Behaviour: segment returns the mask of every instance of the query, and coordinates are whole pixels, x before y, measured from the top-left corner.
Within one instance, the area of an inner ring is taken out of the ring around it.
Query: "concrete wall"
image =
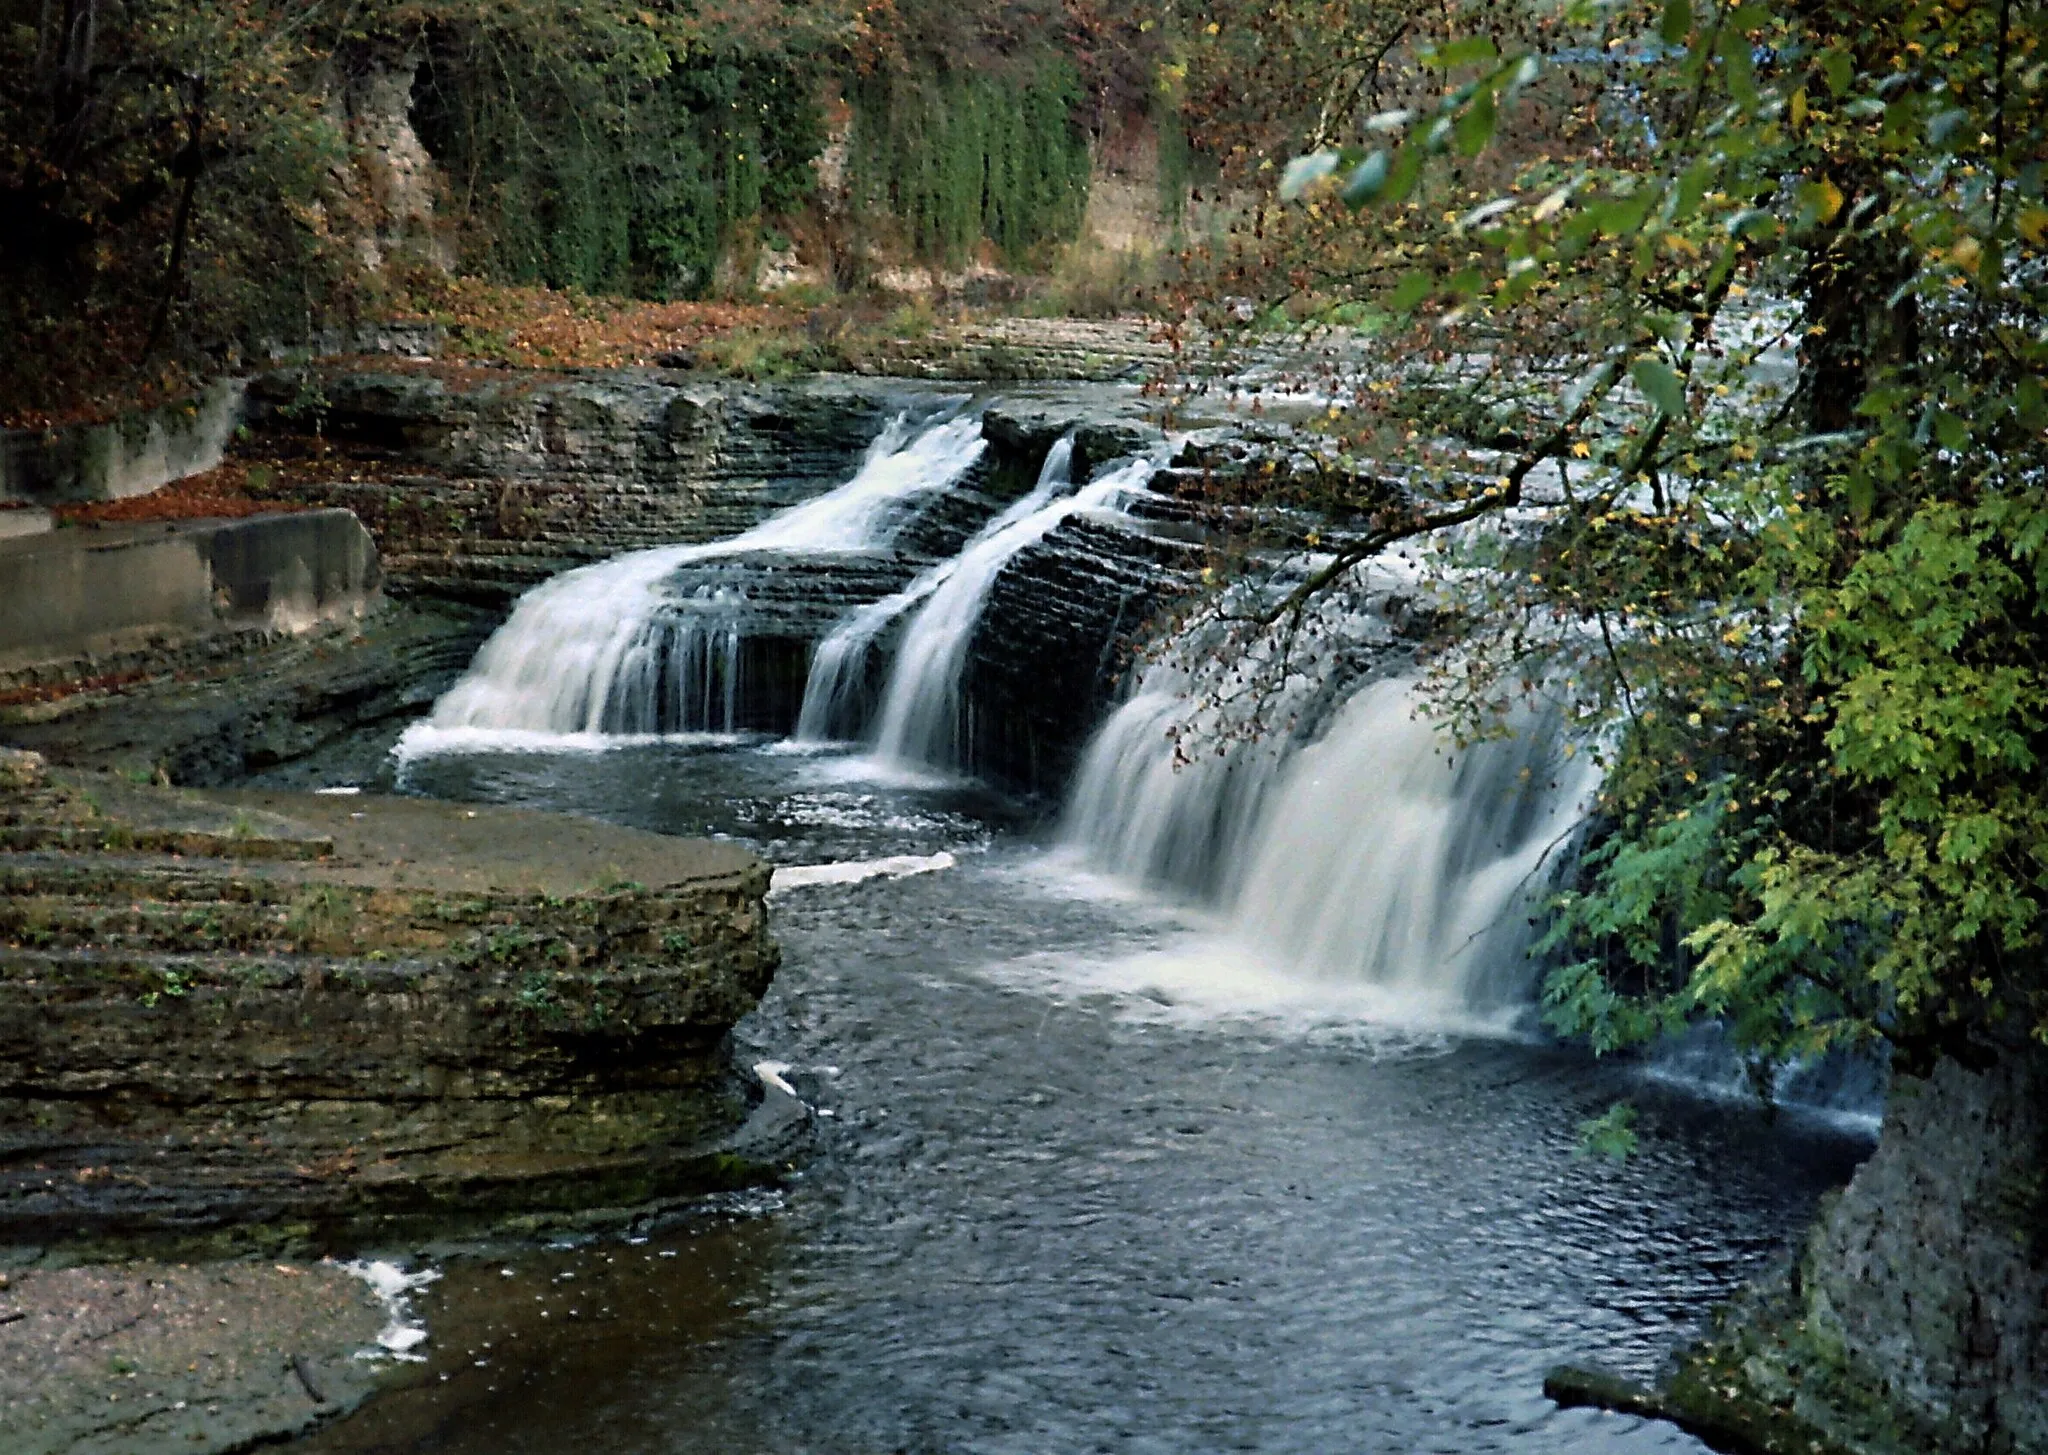
[[[374,544],[355,516],[346,510],[328,509],[233,520],[160,523],[66,531],[0,542],[0,673],[89,657],[160,641],[180,641],[218,631],[259,627],[292,632],[365,612],[374,601],[381,576]]]
[[[132,414],[113,421],[46,430],[0,431],[0,502],[58,503],[117,499],[147,493],[166,484],[219,466],[227,443],[240,421],[246,381],[221,379],[195,399]]]

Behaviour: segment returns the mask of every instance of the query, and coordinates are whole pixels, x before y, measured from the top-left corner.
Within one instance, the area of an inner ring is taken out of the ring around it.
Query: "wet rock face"
[[[1645,1412],[1676,1419],[1722,1448],[1897,1455],[1963,1450],[2035,1455],[2048,1450],[2048,1085],[2048,1059],[2038,1051],[2009,1052],[1984,1071],[1943,1060],[1926,1079],[1893,1076],[1879,1147],[1840,1194],[1824,1207],[1795,1266],[1747,1290],[1717,1314],[1708,1338],[1683,1354],[1659,1392],[1582,1390],[1565,1400],[1626,1409],[1633,1398],[1648,1400]]]
[[[161,775],[185,785],[221,784],[298,757],[362,727],[423,711],[458,677],[497,621],[495,613],[457,603],[387,603],[368,617],[300,632],[263,627],[209,634],[181,643],[142,644],[0,676],[0,740],[71,764]]]
[[[1198,543],[1150,533],[1141,522],[1106,514],[1072,516],[1018,555],[994,585],[961,684],[968,768],[1026,794],[1055,797],[1063,790],[1091,734],[1113,704],[1137,653],[1165,607],[1199,589],[1203,550]]]
[[[486,1221],[509,1214],[638,1203],[713,1183],[730,1173],[722,1142],[748,1109],[726,1063],[725,1034],[765,991],[778,960],[762,909],[768,870],[748,852],[537,814],[408,800],[251,795],[216,798],[140,788],[118,779],[50,778],[26,755],[10,755],[10,779],[0,783],[0,1238],[16,1242],[208,1237],[223,1231],[287,1242],[337,1231]]]
[[[260,378],[250,389],[250,422],[264,445],[311,446],[310,431],[341,451],[342,469],[286,470],[265,488],[297,502],[344,506],[357,512],[379,544],[389,589],[504,606],[521,591],[564,569],[648,546],[715,540],[735,534],[846,479],[892,409],[906,399],[905,386],[832,381],[780,387],[694,381],[656,369],[555,377],[453,369],[413,372],[358,368]]]
[[[1804,1262],[1808,1324],[1820,1340],[1838,1346],[1848,1362],[1880,1380],[1900,1402],[1958,1431],[1970,1448],[2048,1451],[2048,1057],[2013,1056],[1980,1073],[1946,1060],[1926,1080],[1894,1080],[1879,1148],[1817,1227]]]

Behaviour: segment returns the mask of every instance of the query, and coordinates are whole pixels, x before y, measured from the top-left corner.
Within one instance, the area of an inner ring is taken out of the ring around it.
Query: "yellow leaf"
[[[2037,247],[2048,241],[2048,210],[2037,206],[2023,209],[2016,220],[2016,226],[2021,236]]]
[[[1590,454],[1590,447],[1584,440],[1573,443],[1572,454],[1578,458],[1587,458]]]
[[[1958,267],[1966,272],[1971,272],[1975,270],[1981,257],[1981,244],[1973,237],[1965,235],[1954,244],[1950,251],[1950,258]]]
[[[1795,130],[1805,128],[1808,112],[1808,103],[1806,90],[1802,87],[1795,91],[1790,99],[1790,121]]]
[[[1815,217],[1824,224],[1833,221],[1843,205],[1844,197],[1841,191],[1830,179],[1822,178],[1815,186],[1813,194]]]

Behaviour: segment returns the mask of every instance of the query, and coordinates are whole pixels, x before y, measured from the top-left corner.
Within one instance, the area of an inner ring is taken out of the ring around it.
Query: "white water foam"
[[[772,898],[795,889],[825,885],[848,885],[882,877],[904,877],[940,871],[954,867],[957,861],[953,853],[942,851],[931,855],[897,855],[868,860],[831,862],[819,864],[776,867],[768,894]]]
[[[796,731],[798,741],[824,742],[848,723],[849,701],[860,688],[870,650],[876,638],[907,611],[927,601],[985,543],[1035,515],[1071,489],[1072,433],[1054,442],[1033,489],[982,527],[955,556],[932,566],[899,591],[856,609],[817,645],[810,667]]]
[[[1315,1044],[1342,1044],[1392,1052],[1441,1051],[1451,1037],[1504,1036],[1517,1030],[1511,1012],[1470,1013],[1415,999],[1365,981],[1341,981],[1305,977],[1283,960],[1259,954],[1232,934],[1187,930],[1155,948],[1115,957],[1043,952],[983,966],[978,973],[1000,986],[1099,1008],[1121,1020],[1191,1032],[1215,1031]]]
[[[960,553],[954,568],[913,617],[896,654],[874,737],[876,757],[889,762],[958,768],[963,758],[960,685],[968,651],[994,583],[1010,560],[1078,511],[1117,508],[1144,490],[1158,467],[1158,461],[1140,457],[1111,470],[1073,494],[1057,498],[1013,520]]]
[[[555,735],[647,735],[674,728],[730,731],[735,727],[743,597],[726,587],[678,597],[668,583],[683,565],[760,550],[812,555],[857,552],[885,545],[917,500],[952,486],[987,450],[977,418],[950,418],[910,438],[907,419],[900,415],[873,441],[858,472],[843,485],[727,540],[638,551],[558,576],[527,593],[480,652],[463,679],[437,703],[429,719],[401,738],[400,755],[449,746],[448,729],[474,729]]]
[[[1505,1030],[1527,1006],[1526,908],[1584,813],[1598,779],[1590,763],[1562,759],[1554,721],[1532,713],[1514,738],[1457,749],[1424,715],[1411,683],[1383,680],[1357,692],[1316,743],[1275,761],[1174,768],[1160,701],[1134,698],[1099,735],[1077,784],[1069,843],[1101,867],[1146,879],[1221,865],[1197,884],[1223,912],[1223,934],[1198,953],[1122,962],[1116,973],[1200,999],[1231,999],[1243,985],[1275,1003],[1340,1001],[1362,1017],[1400,1024]]]
[[[381,1260],[354,1260],[337,1264],[342,1270],[368,1284],[384,1308],[387,1323],[377,1336],[376,1347],[358,1351],[357,1359],[394,1359],[406,1362],[424,1362],[425,1356],[412,1352],[429,1337],[424,1321],[418,1318],[411,1307],[411,1295],[441,1279],[441,1272],[429,1268],[410,1274],[397,1264]]]

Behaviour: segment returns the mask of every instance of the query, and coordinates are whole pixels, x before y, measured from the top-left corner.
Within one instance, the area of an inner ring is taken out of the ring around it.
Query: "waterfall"
[[[922,603],[950,579],[966,557],[983,543],[1033,516],[1071,488],[1072,433],[1052,445],[1033,489],[986,524],[963,547],[961,553],[927,569],[900,591],[855,609],[820,642],[812,658],[795,736],[799,741],[824,741],[857,728],[853,702],[862,685],[869,652],[876,638],[909,609]]]
[[[940,767],[960,767],[963,755],[960,685],[974,632],[995,583],[1005,566],[1020,552],[1039,541],[1070,516],[1084,510],[1113,507],[1143,489],[1159,466],[1151,459],[1139,457],[1111,470],[1071,495],[1054,498],[987,534],[962,552],[913,617],[898,648],[883,697],[875,739],[877,757],[895,762]]]
[[[1451,1008],[1488,1009],[1512,1003],[1527,989],[1525,909],[1555,851],[1581,818],[1598,777],[1586,760],[1560,761],[1560,725],[1554,716],[1526,715],[1512,738],[1456,747],[1422,711],[1410,683],[1384,680],[1364,688],[1342,711],[1325,736],[1288,762],[1250,840],[1232,911],[1233,926],[1248,942],[1272,947],[1299,969],[1328,978],[1367,979],[1417,1001],[1438,1001]]]
[[[1069,794],[1061,837],[1070,844],[1085,846],[1092,860],[1126,878],[1214,898],[1223,893],[1228,861],[1247,836],[1265,792],[1286,754],[1285,744],[1272,738],[1232,742],[1217,732],[1213,713],[1198,713],[1192,723],[1184,675],[1154,671],[1091,740]]]
[[[415,751],[438,734],[481,731],[517,734],[637,734],[680,731],[731,731],[736,727],[744,594],[728,587],[680,594],[670,579],[684,565],[763,551],[810,555],[867,551],[885,545],[923,497],[948,488],[968,472],[986,450],[977,418],[951,417],[912,436],[907,416],[898,415],[870,445],[858,472],[844,484],[724,541],[642,550],[564,573],[529,591],[478,654],[465,677],[438,702],[427,722],[408,732],[402,746]]]
[[[1094,739],[1065,822],[1068,841],[1105,869],[1200,890],[1224,909],[1229,936],[1250,956],[1317,981],[1370,986],[1392,1003],[1448,1016],[1495,1011],[1519,1004],[1527,992],[1525,907],[1584,811],[1598,778],[1586,759],[1565,760],[1556,717],[1527,713],[1512,738],[1458,747],[1423,715],[1412,682],[1382,679],[1353,694],[1317,741],[1294,752],[1258,741],[1175,765],[1176,744],[1165,736],[1188,699],[1154,692],[1129,700]]]

